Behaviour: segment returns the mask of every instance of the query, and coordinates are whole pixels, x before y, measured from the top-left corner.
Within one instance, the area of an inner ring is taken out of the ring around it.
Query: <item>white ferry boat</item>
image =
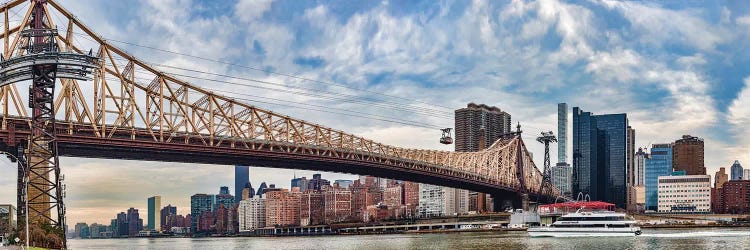
[[[583,237],[606,236],[636,236],[641,234],[640,228],[635,226],[636,221],[625,214],[608,211],[596,212],[583,212],[579,211],[561,216],[558,220],[549,226],[529,228],[528,232],[531,237]]]

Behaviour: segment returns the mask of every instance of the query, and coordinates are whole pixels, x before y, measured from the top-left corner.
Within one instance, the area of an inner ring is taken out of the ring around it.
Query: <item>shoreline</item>
[[[490,229],[460,229],[456,230],[450,229],[419,230],[399,231],[383,231],[369,232],[347,233],[319,234],[295,235],[234,235],[212,236],[186,237],[188,236],[170,236],[148,237],[129,237],[107,238],[82,239],[74,238],[70,238],[68,239],[85,240],[110,239],[133,239],[178,238],[245,238],[268,237],[272,238],[283,237],[305,237],[328,236],[345,236],[368,235],[382,235],[405,234],[442,234],[465,233],[475,233],[480,232],[489,233],[493,232],[502,233],[523,232],[527,231],[527,228],[514,228],[510,229],[506,228],[494,228]],[[675,224],[671,225],[640,225],[639,227],[646,229],[684,229],[707,228],[750,228],[750,225],[722,225],[718,224],[714,225],[684,225]]]

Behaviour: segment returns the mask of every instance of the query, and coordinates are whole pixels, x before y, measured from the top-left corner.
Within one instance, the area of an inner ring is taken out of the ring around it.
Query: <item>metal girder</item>
[[[58,125],[55,129],[58,134],[116,140],[129,140],[136,146],[145,143],[210,148],[282,152],[290,157],[300,155],[357,162],[368,162],[385,166],[406,168],[455,176],[522,192],[536,193],[542,182],[542,174],[535,166],[520,136],[506,136],[481,152],[455,152],[401,148],[381,143],[328,127],[262,109],[207,90],[171,75],[162,72],[110,43],[94,32],[54,0],[48,0],[44,10],[63,18],[57,25],[46,15],[46,26],[68,31],[55,36],[61,54],[93,52],[91,56],[99,59],[92,71],[92,81],[84,82],[79,78],[61,80],[54,101],[54,117]],[[1,131],[6,130],[11,118],[31,122],[15,85],[7,82],[0,87],[0,100],[3,116]],[[28,56],[18,45],[26,43],[18,30],[10,29],[6,24],[3,39],[6,59]],[[79,48],[81,39],[93,41],[93,48]],[[21,22],[23,27],[29,24],[30,9]],[[36,2],[32,1],[29,8],[34,8]]]

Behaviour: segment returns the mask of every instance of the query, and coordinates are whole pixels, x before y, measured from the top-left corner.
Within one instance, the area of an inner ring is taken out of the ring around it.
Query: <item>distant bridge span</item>
[[[15,0],[0,7],[0,12],[5,14],[5,25],[1,36],[4,61],[28,55],[23,43],[31,44],[29,34],[39,30],[30,30],[32,25],[57,28],[46,42],[53,43],[60,52],[91,54],[97,58],[89,81],[58,78],[52,91],[51,107],[39,106],[40,94],[30,95],[37,104],[33,109],[25,106],[28,94],[23,92],[28,81],[16,83],[0,82],[0,110],[2,117],[0,124],[0,147],[24,158],[24,152],[49,151],[53,154],[27,154],[28,162],[36,166],[46,161],[56,165],[58,156],[140,160],[256,166],[316,170],[370,175],[466,189],[492,194],[500,200],[513,200],[516,205],[521,194],[547,198],[560,196],[556,188],[540,195],[542,174],[536,167],[519,133],[507,135],[482,152],[455,152],[401,148],[380,143],[339,130],[265,110],[210,91],[161,71],[110,43],[92,30],[54,0]],[[57,199],[43,184],[33,183],[35,179],[55,184],[58,174],[50,167],[49,171],[32,171],[29,201],[33,210],[50,220],[49,206]],[[30,114],[39,114],[43,108],[49,108],[53,117],[34,128]],[[18,25],[9,26],[9,11],[24,14]],[[39,139],[38,134],[42,129],[52,137]],[[22,3],[28,3],[28,9],[21,9]],[[19,188],[19,203],[23,200]],[[46,221],[41,217],[33,220]]]

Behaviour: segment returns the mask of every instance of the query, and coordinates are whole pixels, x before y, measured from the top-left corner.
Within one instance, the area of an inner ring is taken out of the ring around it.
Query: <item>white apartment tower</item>
[[[239,227],[239,231],[248,231],[259,228],[262,228],[266,226],[266,198],[260,198],[256,196],[252,198],[240,201],[238,209]]]

